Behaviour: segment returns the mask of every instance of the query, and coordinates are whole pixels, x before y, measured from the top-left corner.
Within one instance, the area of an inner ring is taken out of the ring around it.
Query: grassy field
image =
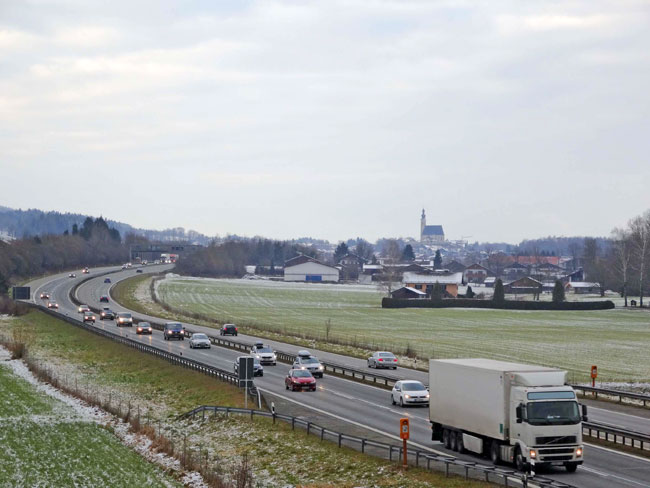
[[[599,368],[599,380],[607,382],[650,382],[650,364],[646,359],[650,344],[650,313],[641,310],[573,311],[514,311],[471,309],[381,309],[381,295],[374,287],[339,285],[322,285],[240,280],[171,279],[163,281],[158,288],[160,298],[177,309],[208,314],[219,322],[232,321],[244,327],[249,324],[278,332],[323,340],[326,334],[326,322],[331,321],[330,338],[374,349],[389,349],[402,350],[408,346],[420,356],[437,358],[480,357],[521,361],[564,368],[570,371],[570,379],[576,381],[586,380],[590,366],[595,363]]]
[[[120,443],[118,439],[109,432],[96,424],[78,419],[72,408],[39,391],[31,384],[14,374],[8,365],[0,365],[0,445],[3,451],[0,461],[0,487],[39,486],[73,487],[78,486],[177,486],[173,480],[165,476],[163,472]]]
[[[156,428],[179,445],[185,437],[188,444],[208,453],[211,459],[227,474],[247,453],[260,488],[291,485],[317,488],[369,486],[384,487],[412,487],[469,488],[489,486],[483,482],[466,481],[459,477],[446,478],[443,473],[414,469],[404,472],[396,468],[395,464],[345,448],[340,449],[333,442],[320,442],[317,436],[311,436],[282,422],[273,425],[269,420],[244,416],[218,417],[208,422],[180,423],[174,415],[191,409],[200,404],[241,406],[243,400],[239,390],[201,374],[180,368],[78,329],[37,311],[19,318],[0,320],[0,335],[24,341],[31,356],[38,355],[43,361],[62,373],[81,372],[80,382],[87,383],[89,388],[107,391],[117,389],[129,393],[132,401],[137,405],[155,404],[168,415],[156,423]],[[31,448],[47,459],[42,447],[33,444],[39,436],[55,447],[61,442],[75,446],[76,454],[84,459],[102,458],[97,464],[97,470],[110,471],[102,462],[106,449],[85,439],[83,432],[61,432],[55,441],[31,425],[26,430],[25,448],[19,445],[19,429],[5,429],[0,419],[0,444],[28,456]],[[77,485],[90,486],[156,486],[155,483],[141,482],[105,484],[102,480],[83,478]],[[4,466],[0,456],[0,480],[13,479],[12,466]],[[55,477],[49,486],[69,486],[68,482]],[[60,446],[63,455],[69,447]],[[12,385],[11,392],[20,389]],[[70,459],[70,464],[76,466],[76,461]]]

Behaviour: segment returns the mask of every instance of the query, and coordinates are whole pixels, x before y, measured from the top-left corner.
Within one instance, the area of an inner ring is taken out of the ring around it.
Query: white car
[[[391,400],[393,405],[399,404],[402,407],[409,405],[429,405],[430,394],[426,387],[419,381],[411,380],[402,380],[397,382],[396,382],[391,392]]]
[[[265,345],[261,342],[256,342],[253,346],[250,353],[253,357],[258,359],[262,365],[266,364],[275,366],[277,362],[277,356],[275,352],[269,345]]]
[[[211,343],[207,335],[203,333],[196,333],[191,336],[189,344],[190,348],[206,348],[211,349]]]
[[[81,313],[89,312],[91,311],[88,305],[83,304],[78,307],[78,312]]]

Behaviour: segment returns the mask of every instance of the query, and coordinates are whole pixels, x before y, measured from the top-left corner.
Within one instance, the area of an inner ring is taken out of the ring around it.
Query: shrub
[[[556,280],[552,294],[552,301],[555,303],[560,303],[565,301],[565,291],[563,283],[560,280]]]
[[[494,308],[499,308],[504,303],[505,299],[505,293],[503,283],[500,278],[495,281],[493,299],[492,299],[496,306],[497,304],[498,306]]]
[[[512,310],[581,310],[585,311],[592,310],[602,310],[615,308],[614,303],[609,300],[604,301],[582,302],[564,302],[556,303],[552,302],[526,301],[504,300],[500,305],[491,300],[469,299],[443,299],[439,301],[416,299],[411,300],[407,299],[382,298],[382,308],[492,308]]]

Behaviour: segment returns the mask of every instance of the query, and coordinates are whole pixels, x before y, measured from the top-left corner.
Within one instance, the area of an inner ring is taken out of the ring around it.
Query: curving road
[[[254,379],[258,388],[317,412],[399,440],[396,435],[399,418],[406,416],[411,419],[411,442],[420,448],[447,455],[459,455],[445,449],[441,444],[430,440],[430,428],[427,408],[400,409],[391,405],[389,392],[379,388],[328,375],[319,381],[316,393],[286,391],[283,382],[290,365],[280,363],[276,366],[265,366],[264,376]],[[542,475],[579,487],[594,488],[629,487],[650,488],[650,460],[593,445],[585,444],[585,464],[574,474],[569,474],[555,467]],[[154,330],[153,336],[138,336],[132,328],[117,328],[113,321],[98,321],[95,326],[154,346],[172,352],[224,369],[231,370],[236,357],[242,353],[233,350],[214,346],[208,350],[191,350],[187,341],[164,341],[161,332]],[[85,276],[79,273],[76,279],[68,278],[67,273],[37,280],[31,283],[34,303],[40,302],[38,296],[42,290],[49,291],[60,306],[59,312],[68,316],[79,318],[75,305],[68,298],[69,290]],[[604,404],[590,410],[590,420],[611,424],[638,431],[650,433],[650,420],[644,411],[619,411],[607,408]],[[110,275],[112,284],[105,284],[103,276],[92,279],[80,286],[77,291],[77,299],[99,308],[99,296],[108,295],[110,287],[118,281],[135,275],[135,269],[121,271],[117,268],[91,269],[91,275],[114,270],[119,271]],[[322,351],[311,351],[324,360],[361,369],[366,367],[365,361]],[[427,373],[402,368],[385,373],[398,379],[410,378],[428,382]],[[274,347],[289,352],[295,352],[302,347],[265,340]],[[187,323],[191,330],[215,334],[215,329]],[[169,269],[169,265],[147,266],[144,271],[148,273]],[[128,310],[113,301],[111,296],[110,308],[116,312]],[[253,336],[239,335],[236,339],[249,343],[258,339]],[[162,320],[130,311],[139,320]],[[475,462],[484,462],[479,457],[462,454],[461,458]]]

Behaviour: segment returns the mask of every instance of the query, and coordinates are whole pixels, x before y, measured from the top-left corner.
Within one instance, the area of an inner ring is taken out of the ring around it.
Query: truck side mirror
[[[582,412],[582,420],[583,422],[587,422],[588,420],[587,409],[587,405],[582,404],[581,406]]]
[[[525,405],[521,402],[516,408],[516,421],[517,423],[521,423],[526,421],[526,414]]]

